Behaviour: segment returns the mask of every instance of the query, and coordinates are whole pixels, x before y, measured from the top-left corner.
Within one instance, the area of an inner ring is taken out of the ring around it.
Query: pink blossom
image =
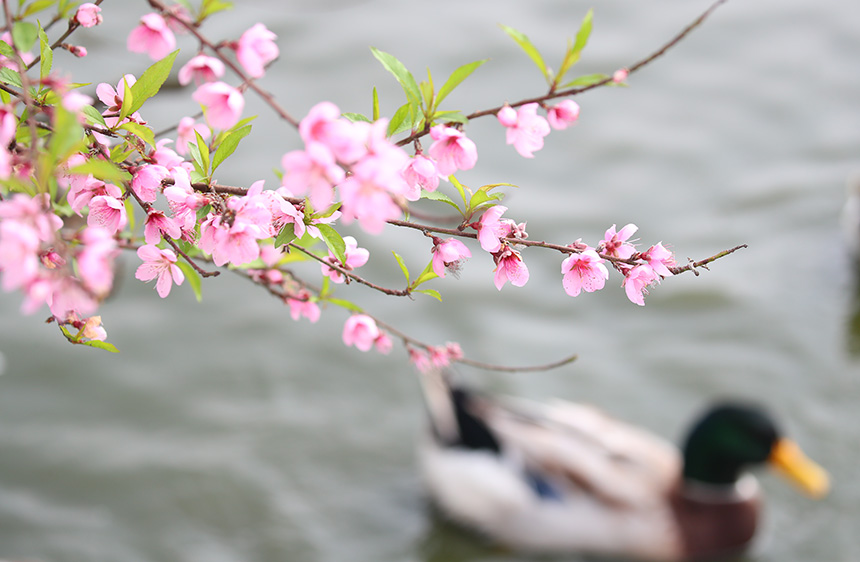
[[[180,34],[184,34],[188,33],[188,28],[185,24],[193,27],[193,17],[186,7],[180,4],[172,4],[166,8],[165,13],[167,25],[174,33]]]
[[[161,15],[156,13],[150,13],[140,17],[140,25],[131,31],[128,37],[127,46],[129,51],[137,53],[146,53],[152,60],[159,60],[163,58],[176,48],[176,38]]]
[[[178,153],[168,146],[166,146],[174,142],[170,139],[162,139],[156,142],[156,148],[150,154],[150,158],[157,164],[167,169],[172,172],[178,167],[185,167],[186,162]]]
[[[65,45],[66,49],[77,58],[83,58],[87,56],[88,52],[86,48],[82,46],[72,45]]]
[[[225,65],[220,59],[203,54],[199,54],[188,61],[179,71],[177,78],[181,85],[187,85],[193,81],[197,85],[203,83],[215,81],[223,76],[225,72]]]
[[[602,289],[609,276],[608,270],[595,250],[589,249],[579,253],[572,254],[562,262],[561,269],[563,276],[563,286],[566,293],[574,297],[580,294],[581,290],[592,292]]]
[[[39,270],[39,259],[38,255],[40,242],[37,232],[33,227],[16,220],[3,220],[0,224],[0,270],[3,274],[2,289],[8,292],[31,283],[37,277]]]
[[[644,307],[644,296],[648,294],[647,287],[653,283],[659,281],[659,275],[648,265],[643,264],[634,267],[627,272],[624,279],[623,284],[626,294],[630,301]]]
[[[92,227],[100,227],[108,230],[111,234],[115,234],[127,225],[127,215],[124,203],[115,197],[108,195],[100,195],[93,198],[89,204],[89,213],[87,219],[87,224]]]
[[[68,111],[74,113],[80,113],[83,108],[87,106],[91,106],[94,102],[93,98],[87,95],[83,94],[76,90],[72,90],[62,94],[62,106]],[[83,121],[86,117],[79,114],[79,120]]]
[[[494,256],[497,265],[495,270],[494,283],[499,291],[508,280],[513,285],[519,287],[525,286],[529,278],[529,272],[519,253],[506,245],[503,250]]]
[[[170,173],[167,168],[157,164],[150,164],[139,167],[134,173],[131,183],[131,187],[134,192],[141,200],[151,203],[155,201],[162,188],[162,181],[170,177]]]
[[[475,143],[466,137],[463,132],[453,127],[441,125],[431,127],[430,134],[435,141],[430,147],[428,151],[431,158],[436,161],[440,176],[446,177],[459,170],[471,169],[477,161],[477,149]]]
[[[360,123],[351,123],[340,117],[340,111],[337,106],[330,102],[320,102],[311,109],[306,117],[302,119],[299,125],[300,136],[306,144],[317,142],[329,149],[339,163],[351,164],[357,161],[367,153],[366,143],[367,133]]]
[[[50,242],[54,240],[55,232],[64,225],[62,220],[51,211],[50,197],[47,193],[31,197],[25,194],[18,193],[6,200],[0,201],[0,219],[12,219],[34,229],[39,240],[43,242]]]
[[[245,103],[242,93],[237,89],[223,82],[219,81],[203,84],[192,94],[192,98],[202,106],[207,120],[212,127],[216,129],[226,130],[234,126],[240,119]]]
[[[236,55],[238,60],[247,73],[254,78],[261,78],[264,74],[266,65],[277,58],[280,52],[274,40],[278,37],[261,23],[257,23],[241,35],[236,48]]]
[[[510,226],[505,222],[500,220],[501,215],[507,210],[507,206],[495,205],[484,212],[477,226],[478,232],[478,239],[482,248],[486,251],[492,253],[498,252],[501,248],[502,244],[500,238],[506,236],[510,231]]]
[[[340,263],[336,256],[330,252],[325,259],[329,264],[337,265],[347,271],[351,271],[366,264],[369,258],[369,252],[367,249],[358,247],[356,239],[350,235],[343,238],[345,245],[345,263]],[[335,283],[343,283],[345,279],[342,273],[326,265],[321,266],[323,275],[327,276]]]
[[[605,237],[597,246],[604,254],[621,259],[628,259],[636,252],[635,247],[627,241],[639,228],[631,223],[622,228],[620,231],[616,232],[616,225],[613,224],[605,233]]]
[[[272,219],[265,196],[261,196],[263,181],[253,183],[244,197],[232,197],[226,202],[232,220],[226,222],[220,214],[210,213],[200,226],[201,237],[199,244],[200,249],[212,255],[214,262],[218,267],[228,262],[238,266],[256,260],[260,254],[259,240],[271,237],[274,233],[271,225]]]
[[[302,196],[308,194],[311,204],[315,210],[325,210],[331,205],[334,199],[334,186],[345,179],[345,172],[335,161],[334,155],[323,144],[316,142],[309,142],[304,151],[292,151],[285,154],[281,162],[285,171],[282,180],[282,185],[295,195]]]
[[[161,240],[163,234],[173,239],[177,239],[182,236],[182,232],[179,223],[172,218],[166,216],[163,211],[151,210],[148,213],[144,228],[145,243],[152,245],[157,245]]]
[[[629,72],[627,68],[622,68],[615,71],[612,78],[614,83],[622,83],[628,78]]]
[[[436,190],[439,184],[439,173],[435,162],[422,154],[416,154],[409,162],[403,172],[404,179],[409,187],[409,191],[405,195],[406,199],[410,201],[417,201],[420,197],[421,189],[431,192]]]
[[[127,74],[120,80],[115,88],[109,84],[105,83],[98,84],[96,91],[97,96],[107,107],[103,113],[107,126],[110,128],[116,127],[119,123],[118,115],[122,108],[126,84],[130,89],[136,82],[135,75]],[[129,117],[136,122],[144,122],[137,111]]]
[[[81,329],[81,336],[89,340],[105,341],[107,336],[106,331],[102,324],[101,316],[92,316],[83,320],[83,325]]]
[[[59,319],[65,319],[72,315],[88,316],[97,310],[98,302],[81,285],[76,278],[66,276],[46,284],[40,284],[38,292],[39,296],[43,295],[46,289],[50,290],[45,299],[53,315]],[[36,304],[35,299],[25,304],[33,310],[37,310],[41,303]],[[27,297],[33,298],[34,294]]]
[[[84,3],[79,6],[72,20],[86,28],[90,28],[102,23],[103,19],[100,13],[102,8],[92,3]]]
[[[275,191],[267,190],[261,193],[264,202],[271,215],[271,224],[273,236],[277,234],[288,224],[293,224],[293,234],[298,238],[302,237],[306,230],[306,226],[304,222],[304,214],[280,194]]]
[[[319,320],[321,312],[317,303],[313,301],[309,292],[305,290],[301,290],[295,298],[287,297],[287,303],[289,306],[292,319],[297,321],[303,316],[307,318],[311,323],[315,323]]]
[[[544,144],[543,138],[550,133],[550,126],[544,117],[537,115],[538,103],[530,103],[522,106],[515,112],[510,106],[505,106],[497,115],[499,122],[507,128],[506,135],[507,144],[513,144],[518,153],[523,157],[532,158],[533,152],[542,148]]]
[[[69,190],[66,196],[72,210],[80,216],[83,209],[89,204],[93,197],[101,195],[110,195],[116,198],[120,198],[122,194],[120,188],[111,184],[105,184],[103,181],[94,179],[91,175],[78,179],[82,176],[78,176],[71,181]]]
[[[112,287],[114,275],[113,261],[117,253],[117,244],[111,233],[103,228],[95,227],[88,227],[82,232],[83,249],[77,256],[78,271],[81,279],[85,285],[91,292],[100,297],[106,296]]]
[[[580,111],[579,105],[574,101],[570,99],[565,99],[558,104],[547,109],[547,120],[551,127],[558,130],[564,129],[578,120]]]
[[[194,117],[183,117],[177,126],[176,152],[181,155],[185,155],[188,151],[188,143],[197,145],[197,139],[196,134],[199,134],[204,140],[208,140],[211,135],[211,130],[204,123],[196,123]]]
[[[419,372],[424,373],[429,372],[431,368],[433,368],[429,355],[425,351],[410,347],[408,350],[409,358],[410,360]]]
[[[464,358],[464,354],[459,343],[455,342],[446,342],[445,347],[446,351],[448,355],[451,360],[459,360]]]
[[[380,334],[380,331],[374,319],[364,314],[354,314],[347,319],[345,323],[342,338],[345,345],[350,346],[354,346],[361,351],[369,351]]]
[[[184,281],[185,277],[181,270],[176,264],[177,258],[173,251],[168,249],[161,249],[153,245],[147,244],[137,249],[137,254],[144,263],[136,270],[135,277],[144,282],[156,279],[156,290],[161,298],[165,298],[170,292],[173,282],[180,286]]]
[[[18,124],[18,119],[14,110],[11,106],[4,104],[0,106],[0,145],[8,146],[15,136]]]
[[[641,258],[645,260],[655,273],[663,277],[673,276],[673,272],[669,269],[677,265],[673,254],[660,243],[658,243],[641,254]]]
[[[170,171],[175,183],[164,188],[165,197],[177,223],[184,232],[192,232],[196,224],[196,210],[204,205],[206,201],[204,196],[193,191],[188,173],[184,168],[177,167]]]
[[[432,251],[432,267],[434,272],[440,277],[445,277],[446,270],[457,271],[462,260],[471,257],[471,251],[460,241],[453,238],[448,239],[434,244]]]
[[[381,329],[379,335],[375,338],[374,342],[374,346],[379,353],[386,355],[390,353],[393,348],[393,343],[389,335]]]

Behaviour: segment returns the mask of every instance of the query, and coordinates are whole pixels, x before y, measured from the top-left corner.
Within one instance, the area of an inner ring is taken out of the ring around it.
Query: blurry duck
[[[437,371],[421,375],[433,430],[419,447],[419,461],[430,497],[448,517],[514,549],[547,553],[591,553],[654,560],[686,560],[735,555],[749,546],[755,534],[761,501],[758,483],[746,468],[770,463],[814,498],[823,496],[829,489],[827,473],[803,455],[798,447],[780,434],[768,414],[758,406],[730,402],[715,405],[694,424],[681,451],[660,438],[609,417],[592,407],[564,402],[542,405],[521,401],[505,403],[448,384],[447,376]]]

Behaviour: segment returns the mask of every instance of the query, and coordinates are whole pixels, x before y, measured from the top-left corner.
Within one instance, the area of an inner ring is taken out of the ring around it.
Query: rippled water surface
[[[358,287],[349,295],[389,322],[428,342],[459,341],[475,359],[511,364],[542,363],[576,351],[581,359],[568,367],[540,374],[500,375],[463,370],[475,383],[502,392],[591,402],[675,440],[692,414],[711,398],[732,394],[766,402],[809,453],[832,471],[834,492],[822,502],[807,501],[768,473],[762,479],[770,500],[764,534],[749,561],[855,560],[860,558],[860,485],[855,480],[860,432],[860,320],[854,266],[846,259],[838,221],[847,179],[860,170],[860,4],[843,0],[731,1],[678,47],[630,78],[630,88],[604,89],[581,95],[582,117],[576,128],[551,134],[533,161],[517,157],[494,119],[473,122],[467,130],[479,145],[479,165],[460,179],[467,183],[512,182],[509,202],[518,220],[527,220],[531,238],[567,243],[581,237],[593,245],[609,225],[636,222],[642,243],[670,243],[680,259],[699,259],[743,242],[750,246],[695,277],[687,273],[653,290],[644,309],[627,302],[614,275],[603,292],[570,299],[561,290],[558,254],[529,250],[530,283],[524,288],[493,289],[491,260],[476,254],[458,280],[445,280],[445,302],[384,298]],[[127,255],[117,296],[101,310],[118,355],[70,347],[43,318],[18,316],[19,295],[0,297],[0,558],[47,561],[163,561],[522,560],[438,519],[423,499],[412,449],[424,423],[418,388],[402,348],[387,356],[361,353],[338,343],[344,312],[328,310],[316,326],[291,321],[285,308],[239,278],[225,275],[205,283],[202,304],[183,285],[162,302],[151,287],[133,280],[136,256]],[[502,22],[526,32],[554,64],[591,4],[579,1],[415,2],[287,2],[248,1],[207,28],[212,37],[231,36],[261,20],[279,35],[281,59],[262,82],[293,115],[302,116],[317,100],[330,99],[346,111],[369,112],[372,86],[378,86],[383,109],[389,113],[401,103],[402,91],[371,56],[369,44],[396,55],[419,76],[429,66],[438,80],[466,61],[491,58],[449,101],[467,112],[542,93],[542,78],[528,59],[495,25]],[[705,2],[607,0],[596,5],[594,36],[580,65],[582,73],[611,72],[654,51],[706,7]],[[147,60],[124,51],[124,38],[146,2],[104,2],[105,25],[78,36],[91,52],[76,81],[116,83],[123,71],[142,72]],[[219,175],[220,182],[243,184],[262,178],[274,187],[281,154],[298,147],[297,135],[254,99],[245,113],[260,113],[252,136]],[[392,229],[377,240],[364,235],[379,282],[397,285],[399,272],[385,247],[394,238],[415,268],[428,257],[426,238]],[[174,90],[144,114],[157,129],[194,110],[184,91]],[[185,39],[181,61],[195,51]]]

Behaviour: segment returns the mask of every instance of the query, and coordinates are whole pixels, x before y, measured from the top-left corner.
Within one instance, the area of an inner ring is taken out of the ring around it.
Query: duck
[[[452,383],[450,374],[432,370],[421,377],[430,424],[418,447],[418,462],[428,497],[449,520],[474,530],[503,547],[536,554],[582,554],[656,561],[685,561],[736,556],[751,547],[762,511],[761,487],[750,469],[763,465],[772,466],[811,498],[821,498],[830,490],[827,472],[804,454],[796,443],[783,435],[771,415],[759,404],[737,400],[715,402],[693,423],[681,448],[654,434],[614,418],[593,406],[558,400],[546,403],[492,397]]]

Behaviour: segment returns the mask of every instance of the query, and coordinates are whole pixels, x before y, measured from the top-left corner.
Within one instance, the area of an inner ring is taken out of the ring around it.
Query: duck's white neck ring
[[[757,479],[750,473],[742,475],[733,485],[716,485],[688,479],[683,482],[682,495],[686,498],[703,503],[719,504],[743,502],[753,499],[759,495],[759,485]]]

